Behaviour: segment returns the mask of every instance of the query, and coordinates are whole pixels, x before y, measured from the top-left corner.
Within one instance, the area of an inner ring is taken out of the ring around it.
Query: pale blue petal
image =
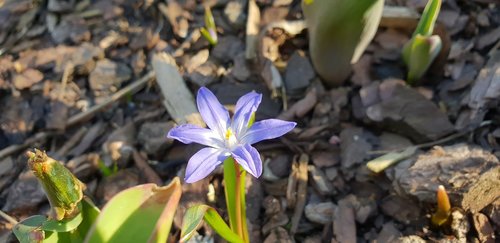
[[[262,162],[259,154],[257,150],[249,144],[240,145],[234,149],[231,153],[236,162],[240,164],[246,171],[252,175],[257,178],[262,174]]]
[[[178,140],[183,143],[188,144],[193,143],[197,143],[211,147],[220,148],[224,146],[224,142],[220,138],[219,136],[209,129],[199,127],[195,125],[189,124],[184,124],[186,125],[181,125],[173,128],[168,132],[167,137],[169,138]]]
[[[201,115],[207,126],[218,134],[223,138],[228,126],[230,119],[228,111],[220,103],[214,94],[208,89],[204,87],[201,87],[198,92],[197,99],[197,103],[198,109]]]
[[[237,102],[235,108],[235,112],[231,126],[233,130],[238,137],[245,132],[248,126],[249,121],[252,115],[257,109],[262,99],[262,95],[253,91],[241,97]]]
[[[228,157],[224,154],[223,150],[212,148],[203,148],[192,156],[188,162],[186,169],[185,178],[186,183],[192,183],[201,180],[207,176],[219,165]]]
[[[245,143],[252,144],[268,139],[273,139],[282,136],[290,131],[296,126],[296,122],[290,122],[277,119],[269,119],[256,122],[248,129],[241,140],[241,143]]]

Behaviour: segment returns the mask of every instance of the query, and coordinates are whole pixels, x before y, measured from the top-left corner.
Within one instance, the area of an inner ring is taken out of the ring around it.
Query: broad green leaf
[[[97,243],[104,242],[116,243],[123,242],[166,242],[175,212],[182,193],[180,181],[176,176],[168,186],[160,187],[154,184],[147,184],[141,185],[124,190],[111,199],[105,206],[85,238],[85,242]]]
[[[18,240],[22,243],[26,243],[41,242],[45,237],[45,233],[41,228],[47,219],[45,216],[40,215],[36,215],[25,219],[14,226],[13,231]]]
[[[413,36],[415,36],[418,34],[425,36],[429,36],[432,35],[434,28],[435,23],[439,14],[442,0],[429,0],[421,16],[420,20],[414,33]]]
[[[373,38],[378,27],[382,14],[384,4],[384,0],[315,0],[311,2],[304,0],[302,6],[308,30],[309,40],[309,48],[311,59],[316,71],[326,82],[327,86],[338,86],[348,77],[351,71],[351,64],[357,62],[366,48]]]
[[[414,154],[417,148],[416,146],[412,146],[400,152],[391,152],[372,160],[367,163],[367,167],[373,172],[375,173],[379,173],[381,172],[390,166],[404,159],[408,158]]]
[[[206,205],[197,205],[189,208],[186,212],[184,216],[182,225],[181,230],[181,237],[180,241],[184,242],[190,239],[202,223],[203,220],[217,232],[221,237],[230,242],[237,243],[243,243],[243,240],[229,228],[217,211],[211,207]]]
[[[78,226],[77,230],[78,232],[81,236],[82,240],[84,239],[86,235],[89,231],[97,218],[100,212],[100,211],[92,202],[89,198],[85,197],[84,198],[81,202],[82,209],[81,210],[81,214],[83,218],[82,223]]]
[[[437,35],[427,37],[417,34],[413,39],[409,55],[408,66],[408,75],[407,80],[409,84],[413,84],[421,78],[426,72],[434,60],[441,50],[442,46],[441,38]]]

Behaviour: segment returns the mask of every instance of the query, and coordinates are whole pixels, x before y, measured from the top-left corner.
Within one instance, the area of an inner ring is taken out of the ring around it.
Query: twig
[[[134,93],[141,89],[147,83],[154,78],[155,74],[154,71],[149,71],[146,75],[132,83],[115,93],[110,97],[100,104],[94,106],[86,111],[73,116],[68,119],[67,126],[68,127],[89,119],[102,110],[111,104],[122,98],[126,95],[130,93]]]
[[[65,92],[67,84],[69,80],[71,75],[73,74],[74,69],[74,65],[72,62],[68,62],[70,63],[67,63],[65,68],[63,74],[61,82],[61,86],[59,91],[58,100],[61,101],[63,100],[63,96]]]
[[[306,154],[302,154],[299,159],[297,180],[298,178],[297,188],[297,192],[296,203],[294,213],[291,220],[291,227],[290,232],[292,235],[296,233],[298,228],[299,222],[302,216],[306,202],[307,193],[308,173],[308,166],[309,158]]]
[[[7,221],[13,225],[19,224],[18,223],[18,221],[12,217],[1,210],[0,211],[0,216],[4,218]]]
[[[126,95],[130,93],[134,93],[141,89],[146,84],[153,79],[155,75],[154,71],[149,71],[146,75],[130,84],[117,92],[110,97],[102,103],[94,106],[91,108],[85,111],[75,115],[69,118],[66,124],[66,127],[69,127],[91,118],[97,113],[109,106],[109,105],[122,98]],[[22,144],[12,145],[0,150],[0,160],[10,155],[26,148],[39,141],[57,134],[56,132],[40,132],[29,138]]]
[[[133,152],[133,157],[135,164],[137,167],[142,173],[146,178],[149,183],[154,183],[158,185],[162,185],[164,183],[163,182],[157,173],[151,168],[147,162],[147,161],[138,151],[134,149]]]
[[[86,133],[87,133],[88,129],[87,127],[81,127],[70,139],[66,141],[62,147],[56,152],[57,155],[62,156],[64,155],[80,141]]]
[[[369,152],[369,154],[383,154],[405,150],[411,147],[415,147],[416,149],[420,149],[432,147],[441,144],[445,143],[458,138],[464,136],[473,131],[484,126],[489,125],[493,122],[490,121],[485,121],[478,126],[478,127],[471,129],[466,130],[456,133],[450,135],[444,138],[437,140],[412,146],[408,146],[404,148],[400,149],[388,150],[374,150]]]

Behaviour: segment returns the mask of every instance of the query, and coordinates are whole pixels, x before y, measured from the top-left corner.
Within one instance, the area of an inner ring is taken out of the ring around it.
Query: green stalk
[[[229,217],[230,227],[233,232],[237,234],[238,232],[236,227],[237,213],[235,205],[236,205],[236,197],[235,193],[236,185],[236,172],[234,164],[235,163],[234,159],[230,156],[225,160],[223,164],[224,174],[224,180],[225,184],[224,188],[226,201],[226,205]]]
[[[242,236],[243,240],[248,243],[249,242],[249,237],[247,223],[246,218],[247,220],[246,213],[246,197],[245,190],[246,172],[242,167],[238,165],[240,168],[241,173],[240,174],[239,178],[241,201],[241,215],[242,223],[241,221],[243,235]]]
[[[243,238],[242,219],[242,199],[241,194],[242,196],[241,190],[242,192],[241,184],[240,167],[235,160],[234,165],[236,173],[236,183],[235,191],[234,195],[236,196],[235,202],[236,220],[236,230],[238,235],[242,238]]]

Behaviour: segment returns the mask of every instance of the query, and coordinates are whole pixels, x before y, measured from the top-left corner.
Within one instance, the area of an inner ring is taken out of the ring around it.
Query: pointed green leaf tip
[[[79,212],[78,203],[83,199],[83,194],[84,184],[77,179],[66,167],[59,162],[47,156],[45,152],[35,149],[35,152],[28,151],[26,154],[28,158],[28,165],[30,169],[34,174],[42,185],[52,208],[50,217],[57,220],[70,219],[76,216]]]
[[[167,241],[173,219],[181,196],[182,190],[179,178],[175,177],[169,185],[163,187],[159,187],[155,184],[147,184],[141,185],[124,190],[112,198],[105,206],[87,235],[84,242],[93,243],[148,242],[162,243]]]
[[[432,35],[434,29],[435,23],[439,14],[442,1],[443,0],[429,0],[423,12],[418,25],[413,35],[414,37],[418,34],[425,36],[429,36]]]
[[[415,84],[425,73],[441,50],[442,44],[441,38],[436,35],[432,35],[437,17],[438,17],[442,0],[429,0],[426,6],[416,29],[410,41],[403,47],[403,59],[408,68],[407,82],[410,84]]]
[[[417,34],[413,39],[413,41],[406,46],[403,53],[408,67],[408,71],[407,82],[410,84],[414,84],[425,74],[427,70],[430,66],[441,50],[442,46],[441,38],[439,36],[435,35],[428,37]]]
[[[242,239],[230,229],[215,209],[209,206],[205,205],[197,205],[189,208],[186,212],[184,216],[182,225],[181,230],[181,237],[180,242],[184,242],[190,239],[201,225],[202,221],[205,220],[207,224],[211,226],[219,235],[229,242],[238,243],[243,243]]]

